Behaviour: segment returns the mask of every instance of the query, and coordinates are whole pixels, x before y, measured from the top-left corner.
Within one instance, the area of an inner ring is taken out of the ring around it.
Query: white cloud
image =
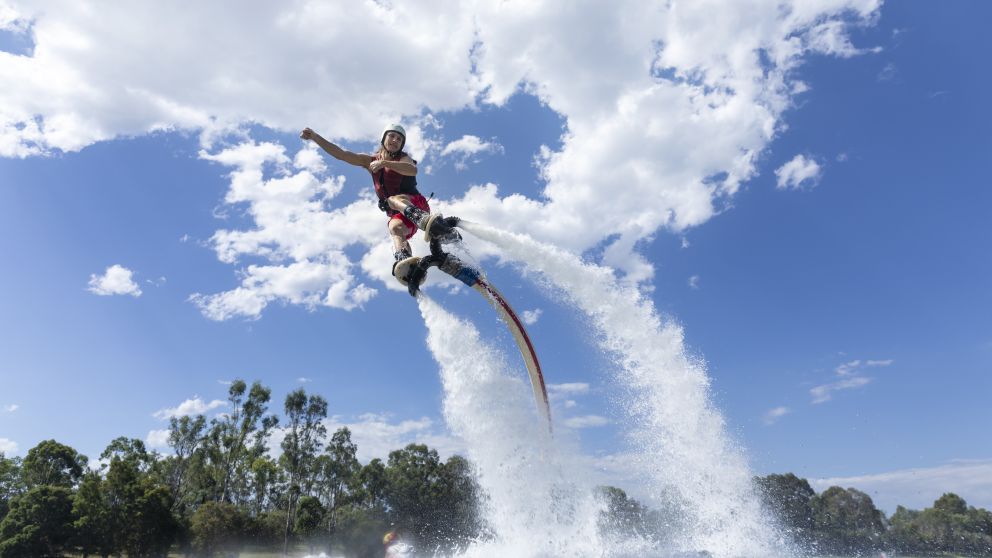
[[[855,389],[863,387],[870,383],[874,378],[862,375],[865,368],[884,367],[890,366],[894,361],[890,360],[870,360],[866,361],[856,360],[844,363],[835,368],[834,373],[837,380],[824,384],[816,386],[810,389],[814,404],[820,404],[831,400],[835,392],[845,390]]]
[[[90,277],[88,290],[93,293],[101,296],[120,295],[130,295],[134,297],[140,296],[143,293],[137,283],[132,278],[134,272],[120,265],[116,264],[107,268],[104,274],[100,276],[93,274]]]
[[[299,155],[291,161],[282,145],[248,141],[215,153],[201,152],[201,158],[234,167],[226,200],[228,204],[247,204],[247,211],[255,220],[255,228],[242,231],[218,230],[210,240],[221,261],[233,263],[246,256],[264,257],[279,265],[250,265],[242,273],[241,286],[216,294],[194,294],[189,298],[209,319],[224,320],[234,317],[257,319],[268,304],[278,301],[302,305],[310,309],[323,306],[349,310],[359,307],[375,295],[376,291],[358,280],[355,275],[355,266],[344,253],[345,248],[356,244],[365,247],[380,244],[383,226],[381,215],[369,200],[355,202],[344,208],[327,211],[325,206],[342,191],[344,177],[324,178],[311,172],[318,166],[301,161]],[[384,262],[379,268],[383,281],[391,269]],[[292,166],[305,163],[306,168]]]
[[[203,401],[199,396],[185,400],[181,404],[174,408],[168,408],[157,411],[152,415],[157,418],[165,420],[174,417],[189,416],[203,414],[215,409],[227,406],[228,402],[221,400],[213,400],[209,402]]]
[[[424,417],[414,420],[409,419],[392,422],[390,415],[369,413],[360,416],[355,420],[347,421],[339,416],[332,417],[325,422],[329,435],[341,427],[347,427],[351,431],[352,439],[358,446],[358,457],[364,464],[374,458],[386,459],[390,451],[400,449],[411,443],[425,444],[439,452],[443,459],[465,451],[465,443],[437,427],[431,419]]]
[[[865,377],[854,377],[814,387],[809,391],[813,398],[813,403],[817,404],[826,402],[831,400],[834,392],[838,391],[858,388],[863,387],[871,382],[873,378]]]
[[[0,438],[0,453],[9,454],[15,454],[18,450],[18,444],[15,442],[6,438]]]
[[[301,377],[297,378],[297,380],[298,383],[309,383],[313,381],[312,379],[305,377]]]
[[[782,406],[768,410],[763,416],[763,421],[766,425],[770,425],[776,423],[780,419],[791,412],[789,408]]]
[[[563,423],[567,428],[580,429],[607,425],[610,421],[604,417],[596,415],[586,415],[584,416],[571,417],[564,420]]]
[[[590,384],[575,382],[576,383],[547,384],[546,388],[550,396],[566,395],[573,396],[571,395],[585,394],[590,391]]]
[[[536,323],[540,318],[544,310],[538,309],[533,310],[526,310],[523,312],[522,319],[526,325],[532,325]]]
[[[877,53],[881,51],[880,47],[865,49],[856,48],[849,40],[845,23],[841,21],[836,20],[825,22],[812,28],[808,33],[809,46],[812,50],[826,54],[846,58],[868,53]]]
[[[912,509],[921,509],[932,506],[934,501],[944,493],[951,492],[958,494],[972,506],[992,509],[992,459],[979,460],[957,460],[939,466],[899,470],[859,476],[810,479],[811,486],[819,492],[831,486],[853,487],[869,494],[878,508],[893,513],[898,504]]]
[[[778,189],[791,189],[800,190],[806,188],[811,188],[815,186],[821,177],[822,169],[816,161],[808,158],[801,154],[796,156],[791,160],[780,167],[775,171]]]
[[[893,63],[889,63],[878,73],[877,80],[880,82],[884,82],[893,80],[897,75],[898,72],[896,67]]]
[[[756,2],[559,2],[545,1],[317,4],[312,2],[258,3],[239,11],[208,3],[178,11],[165,4],[132,3],[96,19],[89,3],[69,0],[7,2],[19,21],[29,21],[37,47],[32,56],[0,56],[0,156],[18,157],[79,149],[98,141],[162,130],[200,131],[206,158],[235,169],[226,203],[245,208],[256,224],[247,231],[218,230],[210,242],[228,264],[249,256],[269,259],[285,282],[296,283],[305,274],[309,286],[280,289],[249,268],[247,283],[218,295],[197,295],[193,299],[211,318],[256,317],[272,302],[352,309],[375,293],[356,277],[359,270],[391,287],[388,247],[381,248],[383,220],[368,199],[342,206],[334,197],[344,179],[321,179],[326,163],[309,146],[291,158],[271,144],[255,145],[242,129],[255,124],[290,133],[310,124],[330,138],[373,142],[385,122],[400,121],[407,125],[408,142],[416,159],[465,154],[495,142],[465,139],[447,141],[435,115],[504,105],[513,94],[529,94],[560,115],[565,125],[560,150],[544,149],[537,160],[546,187],[539,197],[501,196],[496,185],[478,185],[445,205],[448,213],[496,222],[578,253],[603,244],[604,259],[639,283],[653,278],[653,265],[636,252],[638,244],[663,229],[680,232],[712,219],[757,171],[756,162],[781,128],[781,117],[807,85],[797,81],[795,71],[810,52],[846,57],[868,51],[850,43],[849,28],[874,22],[882,0],[760,0]],[[401,97],[383,86],[379,72],[362,70],[380,65],[382,43],[397,53],[389,79],[405,86]],[[216,142],[241,129],[242,147],[217,152]],[[365,249],[358,262],[350,261],[343,251],[347,246]],[[310,265],[332,268],[317,278]],[[328,57],[326,52],[349,52],[347,57]]]
[[[700,289],[700,275],[692,275],[688,280],[688,284],[690,288],[695,289]]]
[[[476,156],[486,153],[504,153],[504,147],[495,141],[488,142],[473,135],[465,135],[461,138],[451,142],[444,146],[440,153],[440,157],[454,156],[456,168],[463,169],[467,167],[468,162],[473,162],[477,161]]]
[[[0,407],[0,411],[7,413],[12,413],[18,410],[19,409],[19,405],[15,404],[9,404],[2,407]]]
[[[168,440],[169,442],[170,431],[167,429],[163,429],[159,430],[151,430],[146,437],[145,442],[148,447],[152,449],[166,449],[169,447]]]

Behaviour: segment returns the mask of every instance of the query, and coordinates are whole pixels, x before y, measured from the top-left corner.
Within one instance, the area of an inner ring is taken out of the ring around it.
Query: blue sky
[[[714,401],[759,474],[792,471],[824,488],[835,483],[865,489],[889,512],[899,503],[919,508],[951,489],[973,504],[992,508],[992,461],[988,403],[992,388],[991,205],[986,168],[991,150],[987,35],[982,25],[992,10],[985,2],[921,3],[840,0],[797,3],[788,12],[759,1],[750,10],[649,7],[640,22],[623,17],[623,7],[583,6],[557,14],[551,2],[530,10],[462,5],[450,9],[444,41],[424,15],[403,29],[401,7],[370,9],[380,27],[360,34],[347,25],[372,16],[262,7],[224,19],[210,13],[168,14],[149,6],[96,22],[65,3],[0,3],[0,126],[0,246],[7,270],[0,277],[0,452],[20,456],[41,440],[55,438],[94,458],[120,434],[156,442],[170,412],[224,412],[225,382],[238,377],[272,386],[274,410],[297,387],[327,397],[334,425],[350,424],[367,458],[416,439],[459,452],[441,417],[441,387],[416,304],[388,282],[388,249],[382,217],[373,210],[367,174],[307,150],[296,134],[307,125],[355,150],[370,151],[380,128],[394,119],[407,125],[425,193],[434,192],[441,210],[522,232],[611,266],[643,290],[661,312],[683,325],[689,350],[707,362]],[[622,451],[616,387],[578,314],[481,250],[476,254],[518,311],[540,311],[531,328],[550,384],[557,385],[555,423],[599,459]],[[431,295],[497,340],[508,341],[481,300],[435,285]],[[213,37],[162,49],[163,33],[220,20]],[[299,229],[279,222],[281,210],[303,217]],[[513,39],[537,30],[560,43]],[[382,50],[395,56],[396,64],[380,66]],[[268,193],[295,186],[286,201]],[[143,21],[161,21],[161,28],[138,31]]]

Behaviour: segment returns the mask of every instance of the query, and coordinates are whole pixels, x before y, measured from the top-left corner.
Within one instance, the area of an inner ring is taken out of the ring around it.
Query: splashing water
[[[508,370],[503,355],[483,342],[477,329],[470,323],[457,319],[423,294],[419,299],[421,311],[428,327],[428,345],[439,363],[444,391],[444,414],[449,427],[467,442],[469,458],[477,467],[479,485],[487,495],[481,511],[492,536],[473,545],[462,554],[467,557],[514,556],[519,558],[553,556],[604,556],[596,524],[600,508],[593,496],[592,486],[582,484],[583,474],[570,464],[576,460],[563,459],[535,408],[529,386],[519,377]]]
[[[499,354],[482,343],[474,327],[453,317],[424,296],[420,307],[429,328],[428,343],[440,365],[445,391],[445,416],[452,430],[466,440],[470,459],[478,466],[480,485],[490,498],[484,512],[496,539],[469,548],[465,556],[652,556],[704,550],[717,557],[794,555],[762,511],[744,455],[726,434],[723,418],[709,401],[709,382],[702,364],[687,356],[680,327],[662,321],[650,300],[644,299],[635,288],[621,286],[610,269],[582,262],[578,257],[523,236],[464,221],[462,229],[501,248],[504,258],[521,263],[527,273],[564,294],[567,300],[587,314],[598,331],[601,348],[616,358],[618,383],[629,393],[624,410],[632,426],[627,438],[635,449],[632,459],[644,475],[648,495],[672,515],[676,528],[664,554],[646,541],[629,541],[627,546],[602,539],[595,525],[600,508],[590,486],[577,485],[575,479],[585,478],[581,471],[568,471],[583,460],[565,455],[545,434],[524,384],[506,371]]]

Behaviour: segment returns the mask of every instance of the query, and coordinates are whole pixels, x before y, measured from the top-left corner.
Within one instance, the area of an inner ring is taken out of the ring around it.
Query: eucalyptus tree
[[[21,466],[21,480],[28,488],[45,485],[72,488],[82,477],[89,459],[72,448],[52,440],[46,440],[29,450]]]
[[[320,500],[326,509],[325,522],[329,534],[333,534],[336,527],[336,519],[337,511],[350,500],[355,485],[358,479],[358,474],[362,467],[357,458],[357,446],[351,439],[351,432],[347,427],[343,427],[334,432],[325,450],[318,460],[318,470],[319,478],[317,494]]]
[[[968,506],[964,499],[954,493],[946,493],[936,500],[932,507],[920,511],[908,510],[900,506],[890,520],[888,539],[894,549],[903,553],[913,552],[923,554],[951,553],[973,556],[992,556],[992,513],[987,510]]]
[[[213,421],[210,438],[216,445],[218,485],[216,499],[220,501],[233,501],[240,504],[246,497],[246,483],[242,482],[253,460],[264,452],[266,439],[277,421],[273,416],[265,417],[271,396],[271,390],[258,382],[254,382],[249,391],[244,380],[236,379],[229,388],[228,397],[231,412]]]
[[[816,494],[806,479],[802,479],[791,473],[782,475],[774,474],[754,479],[762,497],[765,508],[771,512],[786,532],[790,534],[794,541],[805,547],[810,545],[813,541],[813,515],[811,503]]]
[[[100,460],[110,463],[116,460],[125,461],[135,468],[138,472],[143,474],[148,472],[156,460],[155,454],[148,452],[143,441],[135,438],[122,437],[115,438],[104,450],[100,456]]]
[[[816,532],[821,552],[840,554],[854,553],[860,555],[873,551],[881,547],[885,530],[882,513],[877,509],[868,495],[856,489],[833,486],[812,498],[810,502]]]
[[[420,444],[410,444],[403,449],[390,452],[386,471],[387,488],[386,495],[388,514],[393,523],[411,533],[420,543],[429,548],[439,548],[450,551],[477,535],[481,526],[477,513],[479,493],[467,461],[458,456],[451,457],[447,463],[442,463],[436,451]]]
[[[193,505],[195,498],[190,497],[191,492],[189,479],[196,476],[196,472],[201,472],[204,465],[203,444],[205,437],[206,420],[205,415],[170,417],[168,445],[173,449],[174,455],[164,460],[163,466],[166,470],[164,475],[169,484],[173,500],[174,510],[182,510]]]
[[[169,487],[149,473],[152,464],[155,460],[154,455],[148,453],[140,440],[121,437],[111,442],[101,455],[102,459],[109,461],[104,485],[108,510],[108,519],[113,527],[115,552],[125,552],[130,556],[153,556],[164,555],[174,540],[179,530],[179,525],[172,513],[172,497]]]
[[[73,538],[72,509],[72,493],[70,488],[53,484],[35,484],[32,488],[12,500],[8,514],[0,522],[0,558],[14,558],[42,556],[61,556]]]
[[[287,424],[284,438],[281,445],[283,452],[279,462],[288,471],[289,483],[286,506],[287,513],[284,542],[284,553],[288,552],[290,532],[295,518],[295,504],[303,493],[309,494],[313,483],[313,466],[322,447],[326,432],[323,422],[327,415],[327,401],[319,395],[307,396],[304,390],[300,389],[292,392],[287,396],[284,405]]]
[[[366,510],[385,510],[388,487],[388,481],[386,467],[380,458],[374,458],[358,472],[352,499],[356,505]]]
[[[261,455],[252,462],[247,475],[248,489],[250,495],[249,510],[252,516],[256,517],[265,512],[276,510],[285,496],[287,483],[285,472],[274,459],[266,455]]]
[[[6,458],[3,452],[0,452],[0,522],[4,518],[9,508],[9,504],[12,498],[25,490],[20,476],[21,459],[16,457],[12,458]]]
[[[76,547],[85,556],[92,554],[108,556],[115,551],[115,531],[120,527],[115,520],[109,500],[105,481],[98,471],[87,471],[73,497],[73,510]]]

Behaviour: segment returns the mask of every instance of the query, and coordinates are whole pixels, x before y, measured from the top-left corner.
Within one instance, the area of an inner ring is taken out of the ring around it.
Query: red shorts
[[[390,220],[395,219],[400,219],[408,229],[408,232],[406,236],[407,239],[411,238],[419,228],[414,223],[401,213],[397,212],[390,217]],[[411,203],[416,207],[426,212],[430,213],[430,208],[425,197],[421,195],[411,195],[409,198]]]

